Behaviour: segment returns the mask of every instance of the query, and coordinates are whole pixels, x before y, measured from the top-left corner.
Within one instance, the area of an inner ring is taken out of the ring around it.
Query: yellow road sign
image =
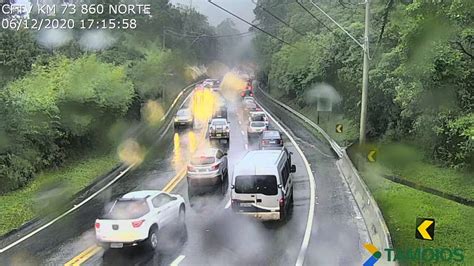
[[[370,150],[367,157],[369,162],[374,162],[376,161],[376,157],[377,151],[375,150]]]
[[[417,218],[416,231],[416,235],[414,236],[418,239],[427,240],[433,240],[434,238],[435,221],[434,219],[426,218]]]
[[[336,124],[336,133],[342,133],[343,131],[343,125],[341,124]]]

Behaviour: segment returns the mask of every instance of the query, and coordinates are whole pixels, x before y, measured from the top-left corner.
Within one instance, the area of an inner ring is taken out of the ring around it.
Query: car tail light
[[[279,199],[279,203],[280,209],[284,207],[285,203],[285,198],[283,197]]]
[[[219,168],[219,164],[213,164],[215,165],[211,165],[211,170],[217,170]]]
[[[144,218],[143,220],[139,220],[135,221],[132,222],[132,226],[133,228],[137,228],[141,226],[145,221]]]
[[[195,169],[196,168],[191,165],[188,165],[187,168],[188,171],[194,171]]]
[[[261,144],[262,143],[263,144],[267,144],[270,143],[266,140],[262,140]]]
[[[100,223],[99,222],[95,222],[95,227],[96,229],[100,229]]]

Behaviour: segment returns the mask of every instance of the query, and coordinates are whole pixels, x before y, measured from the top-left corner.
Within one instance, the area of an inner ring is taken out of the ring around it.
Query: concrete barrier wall
[[[380,210],[376,202],[344,149],[339,146],[324,130],[308,118],[293,109],[287,105],[279,101],[260,89],[258,89],[259,94],[270,100],[274,103],[291,113],[318,131],[328,143],[339,159],[336,164],[346,181],[363,216],[371,242],[382,252],[386,248],[392,248],[391,237]]]

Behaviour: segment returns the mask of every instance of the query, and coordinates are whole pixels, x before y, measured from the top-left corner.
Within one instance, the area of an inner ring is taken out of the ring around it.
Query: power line
[[[203,33],[204,34],[195,33],[198,35],[192,35],[185,33],[180,33],[170,30],[165,30],[165,32],[170,33],[173,35],[183,37],[187,37],[194,38],[198,37],[209,38],[222,38],[233,37],[250,35],[254,33],[255,32],[249,31],[242,33],[233,34],[223,35],[210,35]]]
[[[327,29],[331,32],[334,33],[332,29],[330,28],[319,19],[309,10],[301,3],[297,0],[295,0],[297,4],[309,14],[317,21]]]
[[[260,8],[267,13],[277,20],[282,23],[286,26],[302,36],[304,36],[304,34],[297,30],[293,27],[289,25],[289,24],[278,17],[272,13],[264,7],[256,2],[257,1],[253,0],[252,1],[256,6]]]
[[[280,38],[270,33],[251,23],[242,18],[235,14],[222,7],[215,3],[214,3],[210,0],[208,0],[208,2],[222,10],[227,13],[235,17],[245,23],[254,28],[255,28],[268,35],[275,39],[279,40],[281,42],[290,46],[294,47],[294,46]]]

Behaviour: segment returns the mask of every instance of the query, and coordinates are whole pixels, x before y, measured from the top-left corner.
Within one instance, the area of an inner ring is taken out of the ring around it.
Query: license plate
[[[112,248],[123,248],[123,243],[111,243],[110,246]]]
[[[273,140],[274,141],[270,141],[269,143],[274,144],[277,142]]]
[[[241,205],[239,206],[244,207],[252,207],[252,203],[248,203],[244,202],[239,204]]]
[[[222,135],[220,134],[216,134],[217,137],[220,137]]]
[[[183,122],[180,122],[181,125],[185,125],[187,123]]]

